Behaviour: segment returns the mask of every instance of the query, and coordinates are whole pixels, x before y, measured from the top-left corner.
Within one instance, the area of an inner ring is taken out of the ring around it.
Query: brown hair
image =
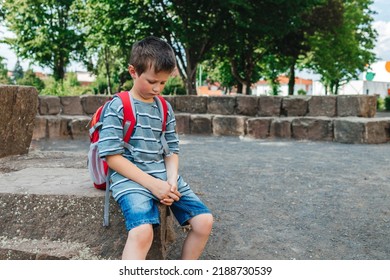
[[[169,44],[162,40],[154,36],[150,36],[134,43],[132,49],[129,64],[133,65],[138,75],[140,75],[148,69],[153,67],[155,73],[162,72],[171,72],[176,68],[176,63],[175,56],[173,50]]]

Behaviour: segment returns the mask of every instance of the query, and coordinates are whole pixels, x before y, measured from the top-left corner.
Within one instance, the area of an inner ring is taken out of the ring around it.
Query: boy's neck
[[[129,92],[133,98],[134,99],[141,102],[148,103],[152,103],[154,102],[154,98],[152,97],[148,99],[146,99],[137,94],[132,88]]]

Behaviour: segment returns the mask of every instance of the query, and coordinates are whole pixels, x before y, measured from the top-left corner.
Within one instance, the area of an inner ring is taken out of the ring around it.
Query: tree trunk
[[[237,93],[242,93],[243,89],[243,84],[240,82],[238,82],[237,87]]]
[[[294,95],[295,78],[295,63],[293,63],[290,67],[290,72],[288,86],[288,95]]]
[[[110,71],[109,60],[108,55],[109,57],[108,51],[108,47],[105,47],[104,50],[104,56],[106,72],[107,86],[107,94],[112,95],[112,89],[110,75]]]

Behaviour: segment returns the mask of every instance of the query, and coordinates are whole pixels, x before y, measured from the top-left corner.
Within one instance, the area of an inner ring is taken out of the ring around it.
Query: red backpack
[[[104,210],[104,226],[108,226],[109,191],[108,168],[109,170],[107,163],[101,158],[99,156],[98,146],[99,136],[103,123],[103,118],[109,102],[112,98],[97,109],[92,118],[89,125],[90,147],[88,154],[88,169],[95,188],[99,189],[106,190],[106,194]],[[123,106],[123,112],[124,116],[122,126],[123,124],[123,138],[125,145],[128,144],[136,123],[136,115],[133,109],[134,105],[133,99],[130,93],[126,91],[115,94],[121,99]],[[165,138],[166,125],[167,119],[168,108],[166,100],[161,96],[157,96],[155,99],[161,113],[162,125],[162,133],[161,140],[165,154],[169,154],[169,148]]]

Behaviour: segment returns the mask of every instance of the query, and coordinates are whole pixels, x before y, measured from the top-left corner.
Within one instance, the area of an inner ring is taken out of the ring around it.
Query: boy
[[[181,225],[191,224],[191,228],[183,245],[181,259],[198,259],[204,249],[212,228],[213,218],[209,210],[200,200],[178,174],[179,154],[178,140],[175,130],[176,124],[172,108],[168,103],[168,113],[165,137],[169,147],[170,153],[164,154],[161,142],[162,126],[161,114],[153,98],[160,94],[176,65],[175,58],[172,48],[168,44],[156,37],[148,37],[133,44],[130,61],[129,72],[134,82],[130,93],[134,100],[134,109],[137,121],[131,138],[129,142],[131,148],[125,148],[123,142],[123,105],[119,98],[114,98],[110,103],[105,114],[99,142],[99,156],[104,157],[111,171],[110,186],[114,198],[119,204],[123,213],[128,234],[126,243],[121,259],[145,259],[153,240],[153,226],[159,225],[159,214],[157,204],[161,203],[170,207],[176,218]]]

